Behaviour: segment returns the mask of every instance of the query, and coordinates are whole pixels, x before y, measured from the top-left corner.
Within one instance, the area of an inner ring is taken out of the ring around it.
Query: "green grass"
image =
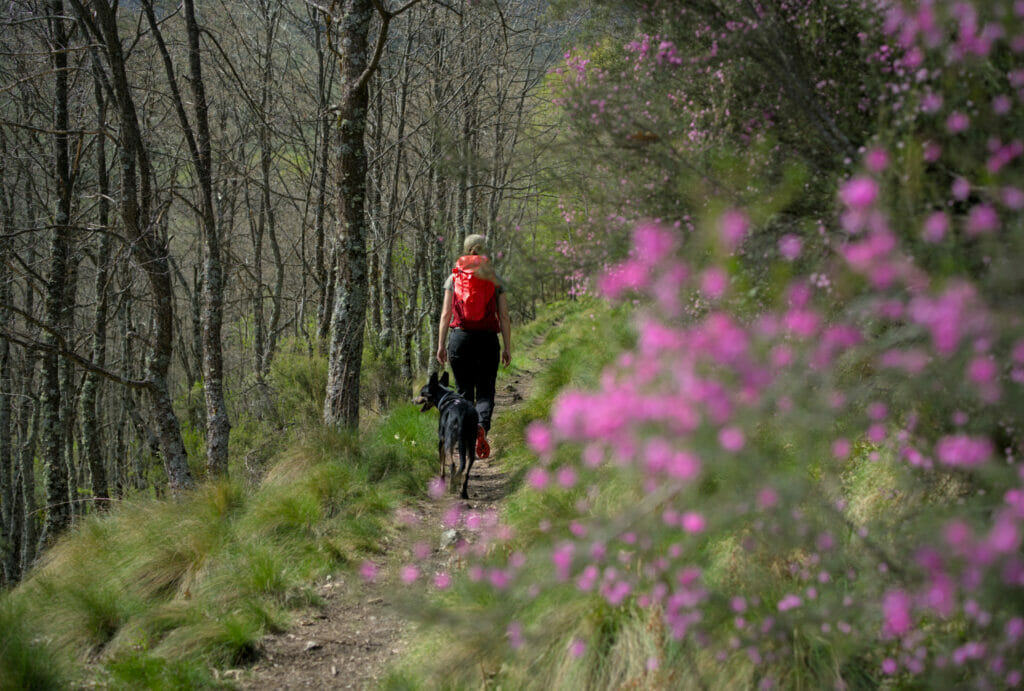
[[[46,642],[39,639],[30,614],[25,607],[9,598],[0,598],[0,689],[48,690],[66,688],[70,685],[70,672],[61,660],[53,657]]]
[[[287,630],[293,610],[319,605],[313,582],[379,552],[393,525],[395,509],[411,497],[423,495],[433,468],[430,451],[434,439],[433,421],[407,404],[370,423],[360,435],[319,425],[316,408],[321,364],[317,358],[295,353],[284,354],[272,374],[280,410],[291,410],[289,421],[267,419],[262,425],[240,425],[254,447],[276,449],[255,485],[245,472],[232,472],[232,480],[206,484],[178,501],[141,496],[119,502],[111,512],[86,517],[54,547],[20,587],[0,597],[0,688],[67,688],[75,678],[123,688],[216,688],[224,685],[212,671],[253,661],[263,635]]]

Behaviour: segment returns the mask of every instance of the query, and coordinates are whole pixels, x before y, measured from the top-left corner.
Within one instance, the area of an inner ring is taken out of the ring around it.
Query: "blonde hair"
[[[471,234],[465,238],[464,242],[463,249],[465,255],[480,255],[484,253],[487,247],[487,240],[485,236],[477,234]]]
[[[482,256],[484,260],[478,263],[475,270],[475,275],[480,278],[495,283],[497,282],[497,277],[492,264],[488,257],[482,253],[486,252],[487,244],[487,240],[485,236],[477,234],[472,234],[467,236],[464,242],[464,255]]]

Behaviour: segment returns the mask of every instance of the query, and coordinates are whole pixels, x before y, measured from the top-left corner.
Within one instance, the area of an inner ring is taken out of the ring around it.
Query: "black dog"
[[[421,390],[420,397],[414,400],[424,412],[435,406],[439,410],[438,447],[442,481],[445,477],[446,456],[451,463],[450,490],[454,492],[457,482],[457,475],[464,474],[461,491],[461,498],[468,499],[468,482],[470,471],[475,460],[475,446],[479,419],[477,411],[469,401],[448,387],[449,382],[448,373],[444,372],[439,381],[436,373],[431,374],[429,381]],[[460,464],[457,474],[454,461],[456,449],[458,453]]]

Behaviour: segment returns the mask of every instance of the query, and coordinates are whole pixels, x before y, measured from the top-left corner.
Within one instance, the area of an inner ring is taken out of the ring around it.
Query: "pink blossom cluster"
[[[637,175],[610,174],[601,194],[618,203],[615,229],[634,223],[630,249],[616,256],[608,241],[597,252],[595,287],[607,300],[636,302],[636,344],[604,371],[595,390],[562,392],[547,421],[530,424],[526,440],[538,457],[525,482],[540,497],[570,498],[571,511],[536,529],[551,545],[496,566],[472,566],[470,579],[534,596],[541,587],[659,613],[674,641],[685,638],[725,661],[735,655],[767,671],[793,658],[801,643],[794,631],[827,642],[879,676],[902,676],[908,686],[1017,687],[1024,673],[1024,556],[1024,475],[1019,464],[1024,402],[1024,321],[1020,314],[1024,172],[1020,111],[1024,88],[1024,1],[929,0],[884,4],[884,27],[873,26],[866,3],[837,3],[866,17],[856,45],[835,48],[866,62],[862,95],[863,113],[887,103],[885,129],[867,142],[833,186],[835,219],[826,222],[828,242],[789,231],[773,241],[785,280],[764,289],[764,302],[751,309],[749,281],[736,257],[766,214],[733,202],[725,211],[673,207],[673,170],[664,168],[658,151],[700,162],[738,130],[727,99],[736,67],[749,58],[732,52],[735,37],[766,29],[766,9],[731,18],[724,29],[699,20],[690,37],[707,49],[698,61],[682,55],[682,38],[646,33],[625,48],[628,70],[617,75],[578,61],[569,69],[562,104],[579,127],[602,132],[636,156]],[[761,113],[742,112],[740,131],[753,138],[783,131],[784,96],[772,93],[755,103]],[[835,74],[813,74],[823,111],[836,123],[857,122]],[[583,234],[566,259],[583,258],[610,218],[566,209],[565,222]],[[812,26],[822,3],[786,2],[781,12],[791,29]],[[610,477],[629,490],[624,511],[609,514],[599,498]],[[847,489],[862,476],[894,479],[868,499]],[[755,179],[744,190],[756,199],[771,192]],[[514,639],[522,644],[532,633],[517,623]],[[986,99],[952,85],[978,84]]]

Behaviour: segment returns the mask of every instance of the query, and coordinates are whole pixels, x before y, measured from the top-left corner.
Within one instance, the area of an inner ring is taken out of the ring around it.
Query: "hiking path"
[[[373,580],[364,579],[357,571],[339,571],[314,585],[324,607],[298,613],[291,630],[263,638],[259,657],[249,668],[218,670],[218,677],[235,682],[241,689],[301,689],[320,688],[361,689],[374,687],[408,648],[417,624],[397,605],[412,587],[425,587],[436,573],[457,571],[455,551],[443,544],[446,537],[445,515],[460,503],[462,510],[482,514],[499,509],[512,481],[503,461],[506,449],[522,440],[491,436],[491,457],[475,461],[469,482],[469,500],[448,493],[437,499],[425,497],[399,508],[398,528],[383,539],[383,553],[373,560],[379,570]],[[520,371],[499,380],[495,409],[496,416],[519,407],[528,397],[534,373]],[[403,567],[415,562],[422,573],[416,586],[405,585],[401,577]],[[473,534],[460,531],[459,538],[473,542]]]

